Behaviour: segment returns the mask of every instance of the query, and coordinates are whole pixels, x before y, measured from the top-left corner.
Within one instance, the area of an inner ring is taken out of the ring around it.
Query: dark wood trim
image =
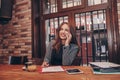
[[[35,58],[41,57],[41,54],[37,54],[40,53],[40,48],[41,50],[40,45],[41,45],[40,40],[40,35],[39,37],[40,31],[40,23],[39,25],[40,21],[40,17],[39,12],[40,14],[39,10],[40,12],[39,7],[39,0],[38,1],[34,0],[32,0],[32,57]]]
[[[31,4],[32,12],[31,10],[32,16],[31,14],[32,22],[31,20],[32,24],[32,29],[31,27],[32,31],[32,57],[33,57],[35,52],[34,51],[34,24],[35,26],[34,19],[34,15],[35,15],[33,10],[34,8],[34,0],[31,0]]]
[[[120,54],[119,53],[120,49],[119,51],[120,46],[119,37],[119,30],[118,23],[117,8],[117,0],[111,0],[111,3],[109,3],[111,7],[110,6],[107,10],[107,17],[108,15],[107,20],[107,24],[108,28],[107,26],[108,38],[108,44],[109,42],[108,46],[109,48],[108,47],[109,51],[108,49],[109,55],[109,61],[112,62],[119,63],[120,65]]]
[[[59,13],[47,14],[43,16],[43,20],[56,17],[65,16],[70,14],[67,12],[63,12],[65,13]]]
[[[119,63],[120,65],[120,57],[119,50],[120,52],[119,47],[120,47],[119,42],[119,30],[118,21],[117,8],[117,0],[112,0],[112,4],[111,2],[112,8],[112,13],[111,11],[112,15],[112,17],[113,23],[112,21],[113,35],[113,45],[112,45],[114,50],[111,56],[112,56],[112,62]]]
[[[113,45],[113,30],[112,23],[112,19],[111,15],[112,15],[110,7],[109,9],[108,7],[107,11],[106,15],[107,14],[106,20],[107,18],[107,28],[108,42],[108,50],[109,54],[108,52],[109,56],[109,60],[111,61],[112,60],[112,56],[111,56],[114,51],[113,48],[114,50]],[[110,18],[111,16],[111,20]]]

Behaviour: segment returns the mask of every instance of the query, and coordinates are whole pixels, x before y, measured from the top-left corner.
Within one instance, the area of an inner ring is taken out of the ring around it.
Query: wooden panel
[[[82,43],[82,52],[83,60],[83,64],[86,64],[87,62],[87,58],[89,62],[92,61],[92,55],[93,57],[92,52],[92,43],[89,43],[85,44],[87,43]],[[88,47],[88,51],[87,49]]]

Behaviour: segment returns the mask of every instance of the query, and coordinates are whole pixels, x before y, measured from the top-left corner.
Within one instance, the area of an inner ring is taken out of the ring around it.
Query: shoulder
[[[72,44],[71,42],[70,47],[73,48],[78,48],[78,45],[76,44]]]
[[[52,46],[55,42],[55,40],[51,40],[49,43],[49,46]]]

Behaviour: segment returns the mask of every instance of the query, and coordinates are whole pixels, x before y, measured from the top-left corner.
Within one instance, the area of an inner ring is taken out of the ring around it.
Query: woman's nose
[[[65,30],[63,30],[63,33],[65,33]]]

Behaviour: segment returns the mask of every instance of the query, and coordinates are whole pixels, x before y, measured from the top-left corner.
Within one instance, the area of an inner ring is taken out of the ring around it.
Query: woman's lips
[[[61,37],[66,37],[66,35],[65,34],[61,34]]]
[[[64,33],[62,34],[61,32],[60,37],[62,39],[66,39],[66,35]]]

